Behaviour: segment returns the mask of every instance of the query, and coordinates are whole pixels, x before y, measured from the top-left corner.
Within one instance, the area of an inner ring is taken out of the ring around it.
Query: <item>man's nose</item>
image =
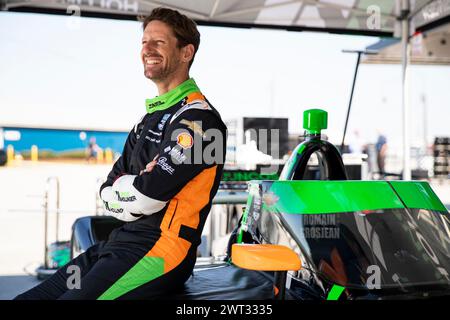
[[[151,41],[149,41],[144,44],[143,43],[142,51],[144,54],[148,54],[154,52],[155,52],[155,44]]]

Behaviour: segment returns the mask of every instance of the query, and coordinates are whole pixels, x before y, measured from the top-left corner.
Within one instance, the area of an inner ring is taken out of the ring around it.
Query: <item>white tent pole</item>
[[[410,133],[409,118],[410,110],[408,95],[409,97],[408,72],[409,48],[409,22],[410,0],[403,0],[401,10],[402,21],[401,26],[402,24],[402,104],[403,138],[403,180],[411,180],[410,153]]]

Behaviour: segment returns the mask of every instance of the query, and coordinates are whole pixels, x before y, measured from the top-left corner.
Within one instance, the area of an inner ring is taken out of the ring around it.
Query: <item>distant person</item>
[[[98,153],[101,152],[101,149],[96,142],[96,138],[95,137],[91,137],[86,151],[88,164],[89,163],[92,161],[94,161],[94,163],[97,159]]]
[[[349,148],[350,153],[359,154],[366,153],[366,147],[364,142],[359,131],[360,130],[354,130],[353,133],[354,134],[350,137]]]
[[[387,149],[387,141],[386,137],[382,134],[380,133],[378,137],[377,141],[375,145],[377,157],[377,163],[379,170],[380,173],[383,174],[385,173],[385,161]]]

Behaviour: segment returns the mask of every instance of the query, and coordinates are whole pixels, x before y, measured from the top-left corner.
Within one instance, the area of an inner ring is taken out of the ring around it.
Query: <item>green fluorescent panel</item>
[[[367,210],[390,209],[405,208],[387,182],[381,181],[274,181],[268,192],[278,200],[275,203],[266,208],[271,211],[274,210],[279,212],[297,214],[319,214],[345,212]]]
[[[391,181],[390,183],[395,190],[408,208],[417,209],[424,209],[447,212],[447,209],[445,207],[433,191],[430,186],[427,182],[422,182],[416,181],[412,182],[406,181]]]
[[[345,287],[340,286],[335,284],[331,289],[327,297],[327,300],[338,300],[345,288]]]
[[[298,155],[302,154],[306,147],[306,144],[301,144],[298,148],[297,153]]]
[[[159,257],[147,257],[147,256],[143,258],[116,282],[105,292],[97,300],[113,300],[146,283],[164,274],[164,259]]]

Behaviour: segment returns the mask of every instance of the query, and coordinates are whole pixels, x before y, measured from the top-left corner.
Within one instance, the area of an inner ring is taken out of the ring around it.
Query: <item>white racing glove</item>
[[[114,199],[119,203],[121,208],[128,212],[139,215],[150,215],[159,211],[163,209],[166,205],[166,201],[162,201],[151,198],[143,194],[136,189],[133,185],[133,183],[137,175],[123,175],[117,179],[114,183],[112,187],[112,191]]]
[[[122,207],[114,193],[111,186],[104,188],[101,192],[100,196],[103,201],[105,212],[107,215],[115,217],[117,219],[128,222],[134,221],[140,218],[143,214],[134,214],[129,212]]]

